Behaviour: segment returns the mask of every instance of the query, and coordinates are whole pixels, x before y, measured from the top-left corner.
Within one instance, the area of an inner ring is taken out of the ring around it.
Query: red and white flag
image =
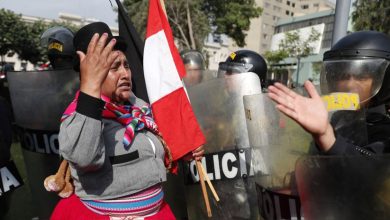
[[[185,68],[178,51],[174,43],[173,35],[166,16],[159,0],[149,0],[149,12],[143,62],[145,80],[149,99],[152,109],[154,118],[164,139],[171,150],[173,160],[177,160],[189,152],[197,148],[205,143],[205,138],[199,126],[183,86],[182,79],[185,74]]]

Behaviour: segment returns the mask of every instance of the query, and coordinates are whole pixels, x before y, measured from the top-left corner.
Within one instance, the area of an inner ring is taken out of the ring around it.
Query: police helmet
[[[201,70],[204,70],[205,68],[205,60],[203,55],[199,51],[193,50],[185,50],[187,51],[182,51],[180,54],[184,64],[196,67]]]
[[[219,62],[218,77],[222,77],[227,74],[235,74],[239,73],[252,72],[258,75],[260,79],[262,87],[264,87],[267,70],[267,65],[263,57],[257,53],[253,51],[249,50],[238,50],[238,51],[231,53],[225,62]]]
[[[52,65],[58,64],[58,58],[63,61],[66,60],[72,60],[75,55],[75,50],[73,44],[73,39],[74,35],[70,29],[60,26],[56,26],[49,29],[44,32],[41,36],[41,45],[47,49],[47,54]]]
[[[356,92],[360,94],[360,103],[367,102],[371,106],[377,106],[383,104],[390,104],[390,38],[385,34],[374,31],[360,31],[348,35],[341,39],[328,51],[324,53],[323,66],[321,73],[321,89],[322,93],[341,92]],[[340,86],[340,81],[352,79],[360,81],[367,80],[372,81],[371,87],[367,95],[361,95],[362,88],[354,87]]]
[[[193,50],[188,50],[186,51],[182,51],[180,54],[186,69],[186,75],[183,79],[185,85],[188,87],[198,84],[202,81],[203,77],[203,72],[205,69],[205,60],[203,55],[199,51]]]

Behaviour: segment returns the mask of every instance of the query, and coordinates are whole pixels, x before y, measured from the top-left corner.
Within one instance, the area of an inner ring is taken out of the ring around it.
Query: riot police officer
[[[44,32],[41,36],[41,44],[47,48],[47,53],[51,66],[55,69],[64,69],[73,67],[73,59],[75,55],[75,51],[73,45],[73,39],[74,35],[70,29],[60,26],[56,26],[49,29]]]
[[[333,155],[338,154],[381,154],[389,151],[390,145],[388,138],[390,137],[389,128],[390,119],[389,115],[390,93],[390,38],[385,34],[373,31],[363,31],[353,33],[341,39],[328,51],[324,55],[323,71],[321,73],[321,90],[326,93],[333,92],[354,92],[359,94],[360,100],[360,105],[366,110],[367,144],[358,145],[354,144],[355,141],[340,135],[340,133],[335,134],[335,127],[328,122],[328,114],[324,106],[320,97],[310,82],[305,82],[305,87],[311,98],[305,98],[289,90],[280,84],[270,87],[270,96],[274,101],[278,103],[277,108],[287,115],[295,120],[304,128],[313,135],[315,142],[322,153]],[[358,132],[350,125],[350,132]],[[306,107],[310,104],[310,108]]]
[[[264,89],[266,79],[267,67],[266,63],[263,57],[257,53],[253,51],[249,50],[238,50],[238,51],[231,53],[225,62],[220,62],[218,72],[218,77],[221,77],[234,74],[250,72],[257,74],[260,79],[261,85]]]
[[[186,51],[182,51],[181,54],[180,54],[186,69],[186,75],[183,79],[185,86],[190,87],[194,85],[198,84],[202,81],[203,77],[203,72],[205,69],[205,61],[204,57],[199,51],[193,50],[188,50]]]
[[[387,35],[374,31],[360,31],[348,35],[341,39],[328,51],[324,55],[321,76],[321,90],[323,95],[337,92],[350,93],[355,93],[359,95],[360,108],[356,111],[336,111],[328,121],[328,112],[321,98],[311,82],[306,81],[304,86],[310,97],[304,97],[296,93],[279,83],[269,87],[269,97],[277,103],[276,107],[282,112],[291,118],[312,135],[320,154],[329,155],[361,155],[372,157],[378,154],[388,153],[390,149],[390,116],[389,112],[390,102],[390,39]],[[378,187],[377,183],[383,182],[380,167],[368,164],[362,166],[344,159],[343,164],[350,164],[346,179],[353,179],[367,172],[372,172],[379,174],[368,179],[364,178],[359,178],[359,185],[364,186],[362,190],[357,189],[353,190],[349,185],[343,188],[339,181],[334,187],[329,179],[338,178],[340,182],[344,180],[339,175],[344,174],[338,162],[327,168],[332,167],[332,177],[318,173],[315,180],[325,186],[322,190],[326,189],[326,196],[342,206],[342,210],[337,209],[338,206],[329,207],[326,205],[322,206],[319,214],[332,213],[332,219],[374,219],[373,213],[383,215],[379,208],[381,203],[377,197]],[[344,190],[332,190],[332,188],[340,188]],[[365,208],[363,210],[356,208],[360,206]]]
[[[235,168],[237,176],[231,176],[227,178],[225,174],[214,174],[215,177],[220,176],[220,181],[215,182],[216,189],[221,199],[219,206],[220,212],[214,214],[216,219],[258,219],[259,215],[256,194],[255,184],[252,171],[259,169],[251,165],[252,154],[245,117],[243,97],[262,93],[262,83],[264,85],[267,68],[265,61],[258,53],[248,50],[238,50],[230,54],[224,62],[220,62],[217,75],[217,79],[210,83],[208,88],[201,88],[211,94],[206,98],[201,98],[203,102],[207,102],[209,106],[216,106],[208,110],[210,113],[202,118],[203,127],[206,128],[206,136],[207,142],[206,146],[211,153],[206,156],[206,161],[214,161],[214,158],[226,158],[226,155],[230,155],[237,164],[241,157],[239,170],[237,165],[227,165]],[[214,171],[220,169],[214,166]],[[225,166],[223,161],[222,159],[221,166]]]

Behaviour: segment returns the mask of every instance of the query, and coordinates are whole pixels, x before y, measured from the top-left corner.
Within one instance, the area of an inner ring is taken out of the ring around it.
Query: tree
[[[15,38],[17,38],[20,36],[16,33],[23,31],[24,27],[22,22],[21,20],[21,16],[15,14],[11,11],[3,9],[1,9],[0,12],[0,53],[3,62],[3,56],[10,52],[15,52]]]
[[[245,31],[249,29],[250,23],[250,19],[261,15],[262,9],[254,6],[254,0],[215,0],[211,1],[201,0],[167,0],[165,3],[167,13],[173,32],[175,38],[179,44],[179,49],[193,49],[202,50],[204,39],[212,31],[217,34],[226,34],[234,40],[238,46],[245,46]],[[148,9],[148,0],[124,0],[123,4],[127,9],[138,32],[143,36],[145,35],[146,24]]]
[[[373,30],[381,32],[390,35],[390,0],[356,0],[352,6],[356,9],[352,14],[352,18],[353,26],[355,31],[366,30]]]
[[[21,60],[27,60],[34,64],[38,62],[43,60],[43,56],[45,55],[45,50],[41,47],[40,42],[40,37],[42,33],[46,30],[48,26],[42,21],[38,21],[31,24],[24,23],[24,31],[20,32],[19,36],[15,42],[15,50]]]
[[[289,55],[287,51],[285,50],[277,50],[273,51],[266,51],[264,55],[270,67],[269,69],[272,71],[274,66],[284,59],[288,57]]]
[[[217,26],[216,33],[225,34],[232,38],[236,42],[238,46],[242,47],[246,45],[245,40],[246,35],[245,31],[249,30],[250,24],[250,19],[258,17],[262,14],[262,7],[255,7],[254,0],[214,0],[212,1],[204,1],[204,9],[209,18],[211,22],[211,26]]]
[[[268,56],[275,61],[279,62],[283,59],[287,57],[295,57],[297,60],[297,71],[296,84],[298,84],[300,63],[301,58],[306,57],[313,53],[314,47],[312,44],[318,40],[321,34],[313,28],[312,28],[309,36],[305,40],[301,35],[299,30],[291,31],[285,33],[285,36],[278,45],[279,49],[273,52],[269,52]]]
[[[40,37],[42,33],[50,27],[57,26],[63,26],[67,27],[73,31],[77,31],[80,28],[65,22],[58,22],[54,21],[48,24],[40,20],[32,23],[23,21],[20,15],[8,10],[2,9],[0,11],[0,33],[2,33],[0,36],[0,55],[3,61],[3,57],[9,53],[17,53],[20,59],[23,60],[29,61],[34,64],[40,61],[47,61],[45,48],[42,48],[40,44]]]

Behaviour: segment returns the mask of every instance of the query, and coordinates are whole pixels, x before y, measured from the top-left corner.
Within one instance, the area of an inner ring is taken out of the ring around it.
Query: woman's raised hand
[[[107,33],[103,33],[99,38],[99,34],[94,34],[88,46],[87,53],[85,54],[81,51],[77,51],[80,61],[80,90],[85,93],[94,97],[100,98],[101,87],[105,79],[112,64],[119,54],[117,51],[113,51],[113,48],[116,42],[114,38],[106,45]]]

